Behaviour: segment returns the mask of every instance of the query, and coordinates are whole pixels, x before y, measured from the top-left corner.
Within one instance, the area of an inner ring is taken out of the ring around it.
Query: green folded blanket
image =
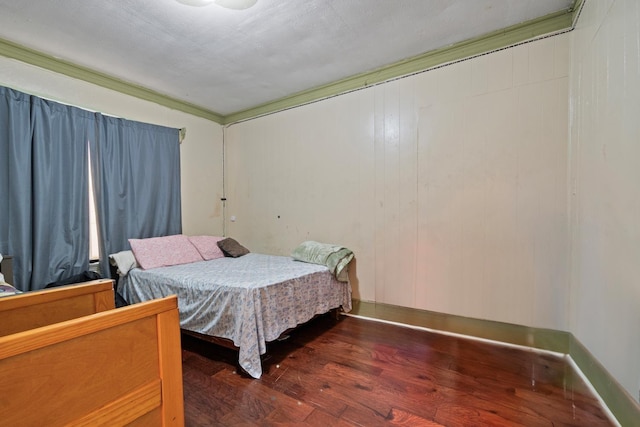
[[[291,256],[296,260],[311,263],[326,265],[337,280],[344,282],[348,282],[348,271],[347,266],[354,256],[353,252],[347,248],[341,246],[310,241],[305,241],[293,250]]]

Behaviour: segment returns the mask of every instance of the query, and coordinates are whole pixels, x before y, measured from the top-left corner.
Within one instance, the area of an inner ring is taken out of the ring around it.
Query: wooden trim
[[[161,386],[162,382],[159,378],[148,383],[89,414],[80,419],[73,422],[72,426],[85,427],[103,426],[106,427],[117,425],[127,425],[146,414],[161,406],[162,402]]]
[[[351,314],[426,328],[449,333],[464,335],[516,345],[520,345],[565,354],[569,353],[571,334],[567,332],[548,329],[530,327],[507,323],[473,318],[385,304],[366,302],[354,300]]]
[[[569,355],[589,381],[621,426],[629,426],[636,425],[640,419],[640,405],[620,384],[588,350],[579,340],[572,335]]]
[[[584,0],[574,0],[573,4],[569,10],[571,12],[572,16],[572,28],[575,28],[576,23],[579,16],[584,5]]]

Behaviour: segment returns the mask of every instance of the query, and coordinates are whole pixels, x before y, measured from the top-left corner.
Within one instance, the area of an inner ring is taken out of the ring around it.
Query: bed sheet
[[[239,349],[239,365],[254,378],[259,378],[262,373],[260,355],[266,353],[266,343],[275,340],[286,330],[297,326],[309,320],[314,316],[342,306],[345,311],[351,311],[351,288],[349,283],[337,281],[325,266],[297,261],[289,257],[251,253],[238,258],[225,258],[146,270],[134,268],[120,281],[119,290],[127,301],[134,303],[177,294],[181,328],[203,334],[230,339]]]

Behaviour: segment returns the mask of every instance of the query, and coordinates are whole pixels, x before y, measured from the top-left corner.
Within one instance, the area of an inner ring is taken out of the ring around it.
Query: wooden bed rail
[[[61,425],[114,426],[125,425],[184,426],[184,413],[179,321],[176,296],[166,298],[106,311],[0,337],[0,422],[7,425]]]
[[[3,336],[95,313],[115,308],[113,284],[113,279],[102,279],[78,284],[24,293],[0,298],[0,336]]]

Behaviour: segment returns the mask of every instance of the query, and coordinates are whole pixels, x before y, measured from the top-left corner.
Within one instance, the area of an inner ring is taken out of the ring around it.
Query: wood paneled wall
[[[366,300],[519,324],[566,330],[568,318],[568,214],[567,173],[569,36],[565,34],[532,42],[304,106],[233,125],[226,129],[227,233],[254,251],[288,255],[298,243],[308,239],[342,244],[356,251],[354,297]]]
[[[571,331],[623,386],[637,403],[640,399],[640,287],[637,280],[640,275],[640,169],[637,164],[640,156],[640,4],[634,0],[586,1],[575,31],[572,35],[571,92],[571,142],[572,222]]]

